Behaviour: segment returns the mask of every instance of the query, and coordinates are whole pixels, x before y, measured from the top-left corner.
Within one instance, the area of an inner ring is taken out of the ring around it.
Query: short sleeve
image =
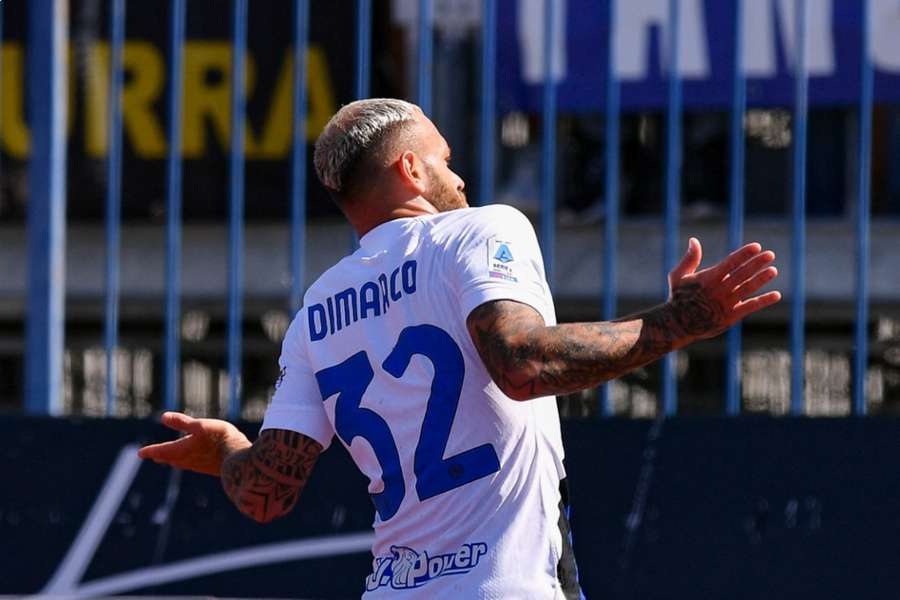
[[[548,323],[555,320],[544,272],[543,259],[533,227],[525,215],[512,207],[497,205],[479,210],[477,220],[468,227],[460,242],[456,255],[455,278],[464,320],[478,306],[490,301],[504,299],[513,300],[524,303],[536,309]]]
[[[303,329],[301,324],[303,311],[300,311],[285,335],[279,360],[280,373],[275,388],[275,392],[265,414],[261,430],[272,429],[284,429],[298,432],[315,440],[325,448],[330,445],[334,432],[333,426],[327,416],[315,377],[307,358],[305,345],[299,334]]]

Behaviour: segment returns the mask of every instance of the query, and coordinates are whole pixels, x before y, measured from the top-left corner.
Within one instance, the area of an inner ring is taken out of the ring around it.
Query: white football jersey
[[[280,360],[282,376],[262,426],[300,432],[328,447],[336,434],[359,468],[369,479],[368,489],[376,509],[373,571],[366,581],[364,599],[562,599],[557,573],[563,543],[558,523],[563,454],[558,413],[553,396],[517,403],[496,387],[481,360],[466,328],[466,318],[474,308],[490,300],[509,299],[528,304],[542,315],[546,324],[555,325],[555,314],[536,237],[528,219],[512,207],[496,205],[386,222],[361,237],[359,249],[323,274],[307,291],[303,305],[286,334]]]

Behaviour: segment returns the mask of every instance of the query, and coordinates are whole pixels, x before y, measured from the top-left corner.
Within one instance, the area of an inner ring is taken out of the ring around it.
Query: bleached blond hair
[[[384,150],[386,138],[402,127],[415,122],[417,107],[413,104],[399,99],[375,98],[356,101],[343,106],[328,122],[315,144],[314,165],[319,180],[332,193],[342,196],[358,182],[351,181],[354,170],[365,160],[378,160],[380,151]]]

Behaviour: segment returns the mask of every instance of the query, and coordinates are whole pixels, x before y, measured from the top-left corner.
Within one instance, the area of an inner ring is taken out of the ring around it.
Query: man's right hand
[[[250,447],[251,441],[232,424],[218,419],[194,418],[179,412],[165,412],[160,421],[166,426],[177,431],[188,434],[176,440],[145,446],[138,451],[139,457],[178,468],[216,476],[220,476],[222,461],[233,452]]]
[[[690,238],[688,250],[680,262],[669,274],[670,295],[667,304],[685,342],[693,340],[715,337],[749,315],[778,302],[782,295],[777,290],[754,296],[757,291],[777,277],[777,269],[770,265],[775,258],[774,251],[763,251],[759,243],[750,243],[740,248],[715,265],[698,271],[702,257],[702,248],[697,238]]]

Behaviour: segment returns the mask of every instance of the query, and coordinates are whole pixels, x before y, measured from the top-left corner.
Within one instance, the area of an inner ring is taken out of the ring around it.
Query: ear
[[[403,152],[395,166],[403,183],[420,195],[424,194],[427,189],[427,173],[424,167],[423,161],[411,149]]]

